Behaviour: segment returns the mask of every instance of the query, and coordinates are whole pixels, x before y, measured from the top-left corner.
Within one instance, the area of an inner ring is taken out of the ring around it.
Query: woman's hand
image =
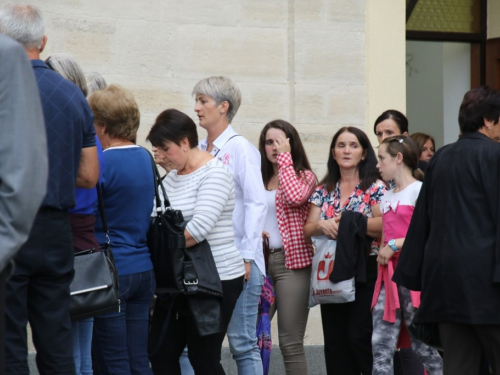
[[[262,238],[263,242],[266,238],[270,238],[270,234],[268,232],[264,231],[262,233]]]
[[[386,246],[380,249],[377,258],[377,262],[381,265],[387,265],[390,259],[394,254],[395,253],[393,249],[388,245],[386,245]]]
[[[291,150],[289,139],[290,138],[287,138],[285,139],[281,137],[277,137],[275,141],[276,149],[278,154],[280,154],[286,152],[290,152]]]
[[[319,226],[323,234],[327,236],[332,239],[336,240],[338,235],[338,231],[340,219],[342,217],[338,216],[327,220],[321,220],[318,222],[318,226]]]

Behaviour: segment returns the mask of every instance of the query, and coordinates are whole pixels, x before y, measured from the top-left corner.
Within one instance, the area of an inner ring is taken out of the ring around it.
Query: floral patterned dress
[[[317,187],[314,192],[309,201],[317,206],[321,208],[320,220],[325,220],[330,219],[339,215],[343,212],[347,210],[359,212],[368,217],[372,217],[372,207],[380,203],[381,199],[386,191],[386,184],[381,180],[376,180],[367,190],[361,190],[359,182],[356,186],[351,194],[347,199],[342,207],[340,197],[340,183],[337,181],[335,188],[332,192],[328,192],[326,185],[322,184]],[[371,245],[372,251],[370,255],[376,255],[380,245],[379,240],[374,238]]]

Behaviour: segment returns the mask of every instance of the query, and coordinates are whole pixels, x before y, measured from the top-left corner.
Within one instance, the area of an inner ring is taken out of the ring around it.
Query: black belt
[[[283,247],[279,247],[281,248],[270,248],[269,250],[270,254],[273,254],[274,253],[283,251]]]

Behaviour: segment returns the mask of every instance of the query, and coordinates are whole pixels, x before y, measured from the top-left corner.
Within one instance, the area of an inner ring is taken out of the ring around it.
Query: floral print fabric
[[[359,182],[349,197],[341,202],[340,191],[340,185],[338,181],[332,192],[328,192],[326,185],[322,184],[317,187],[314,192],[309,201],[313,204],[321,208],[320,220],[326,220],[341,215],[341,213],[347,210],[359,212],[368,217],[372,217],[372,207],[380,203],[381,199],[386,191],[386,185],[382,180],[376,180],[367,190],[360,190]],[[378,251],[379,247],[379,239],[373,239],[372,244],[372,255]]]

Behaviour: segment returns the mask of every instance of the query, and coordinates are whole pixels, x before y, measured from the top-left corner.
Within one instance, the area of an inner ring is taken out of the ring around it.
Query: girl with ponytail
[[[377,257],[379,271],[372,302],[373,332],[372,338],[373,358],[373,375],[389,375],[394,373],[392,360],[397,343],[403,318],[408,327],[411,323],[420,302],[420,292],[410,291],[402,286],[396,284],[391,280],[401,251],[423,180],[423,173],[417,166],[420,154],[417,145],[410,137],[402,136],[393,136],[383,140],[378,151],[379,160],[377,167],[384,181],[394,181],[395,187],[387,192],[382,198],[380,206],[382,213],[383,230],[382,244]],[[443,373],[442,359],[436,350],[426,345],[410,334],[411,344],[414,352],[420,360],[429,375],[439,375]]]

